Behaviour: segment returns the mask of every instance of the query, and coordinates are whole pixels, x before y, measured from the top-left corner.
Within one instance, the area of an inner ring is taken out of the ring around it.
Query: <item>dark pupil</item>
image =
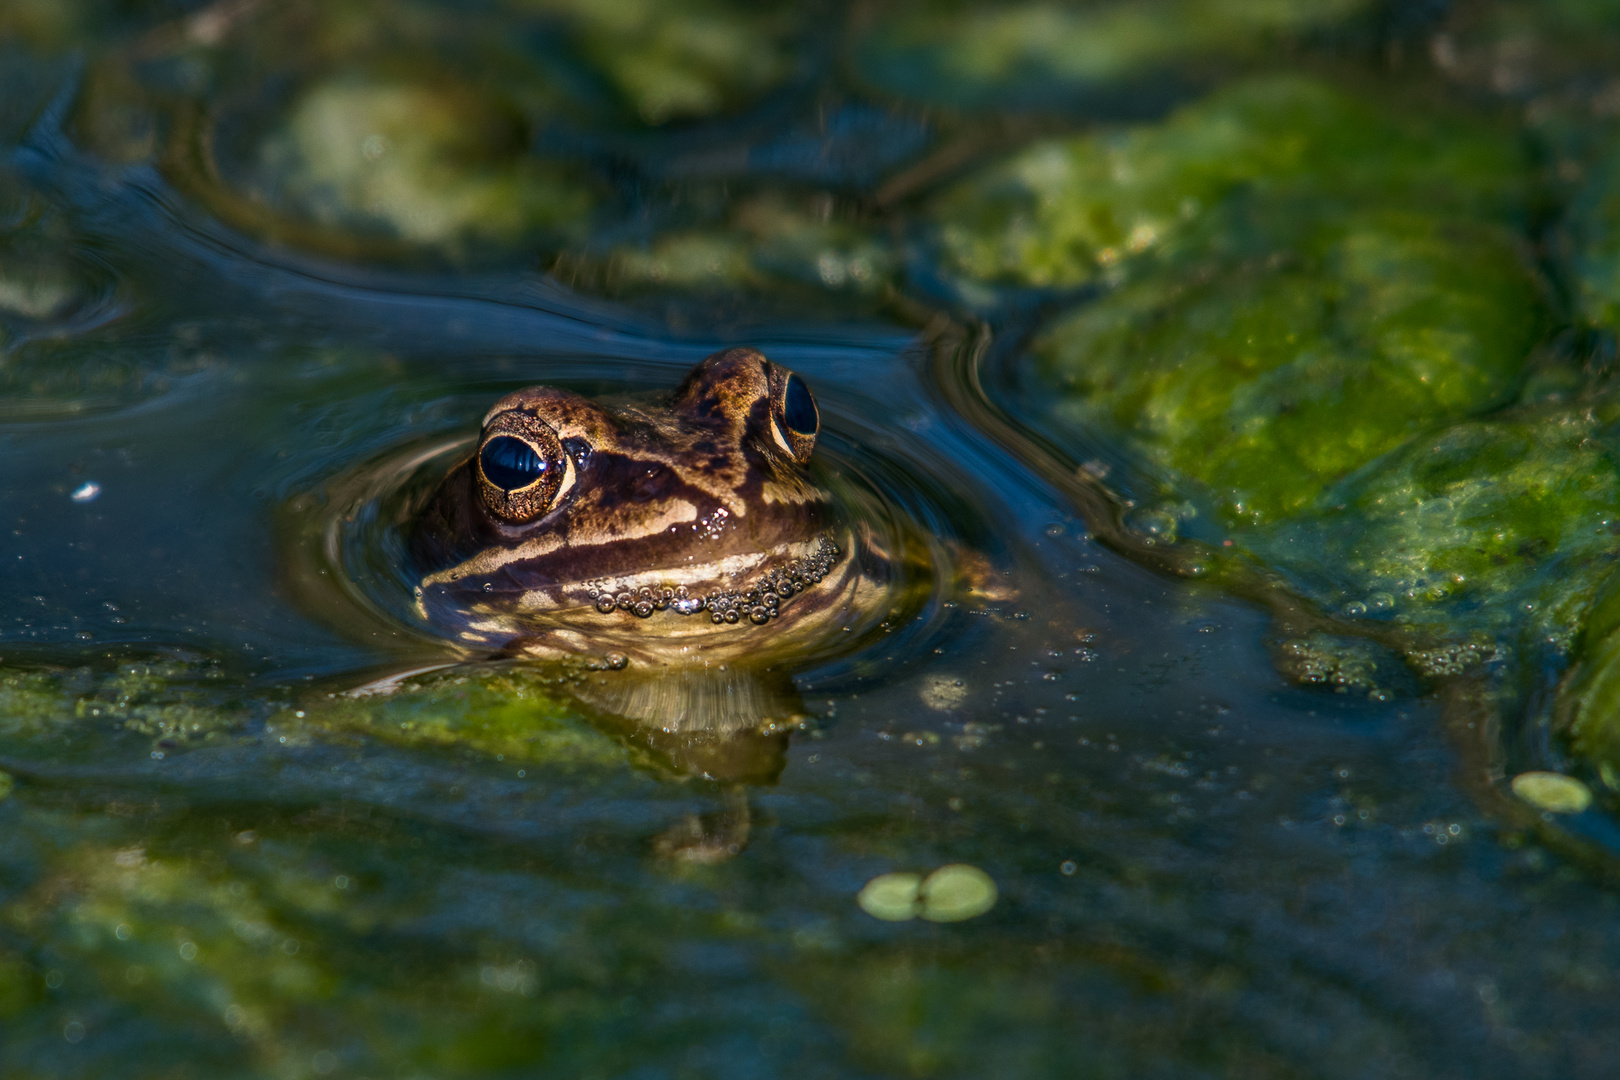
[[[817,407],[806,383],[796,375],[791,375],[788,380],[784,394],[784,420],[788,428],[794,432],[803,435],[814,435],[818,429],[819,421]]]
[[[544,475],[547,465],[526,442],[511,436],[497,436],[485,444],[480,456],[481,467],[486,478],[500,489],[511,491],[528,486]]]

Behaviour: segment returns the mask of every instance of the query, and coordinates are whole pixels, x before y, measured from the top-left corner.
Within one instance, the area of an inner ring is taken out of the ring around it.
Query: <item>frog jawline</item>
[[[542,661],[622,654],[635,668],[666,672],[742,662],[752,667],[803,660],[807,654],[820,652],[828,642],[848,641],[841,631],[871,622],[871,613],[888,610],[881,598],[888,585],[865,572],[856,553],[846,548],[844,557],[820,583],[783,603],[778,616],[765,624],[712,622],[707,612],[689,617],[668,609],[645,619],[622,609],[605,615],[592,606],[577,606],[534,615],[514,616],[503,614],[472,624],[463,635],[463,646],[496,646],[507,654]]]

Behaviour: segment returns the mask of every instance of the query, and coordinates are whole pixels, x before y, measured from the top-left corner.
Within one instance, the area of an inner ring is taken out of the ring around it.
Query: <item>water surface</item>
[[[973,281],[939,252],[933,194],[1036,138],[1144,122],[1261,69],[1418,90],[1546,149],[1602,138],[1601,108],[1549,136],[1551,105],[1598,84],[1611,38],[1587,34],[1587,68],[1517,5],[1437,5],[1420,15],[1350,2],[1248,22],[1217,4],[864,6],[758,15],[722,3],[679,8],[666,30],[563,4],[25,4],[3,16],[6,144],[0,172],[0,770],[0,1070],[17,1077],[908,1076],[1602,1076],[1617,1053],[1612,817],[1604,802],[1570,822],[1482,798],[1477,755],[1595,778],[1541,722],[1568,656],[1518,653],[1467,683],[1426,678],[1399,657],[1400,643],[1275,596],[1227,571],[1193,574],[1158,522],[1130,514],[1177,484],[1118,432],[1055,422],[1029,380],[1032,341],[1051,316],[1119,283]],[[775,783],[754,787],[747,850],[712,866],[663,857],[658,838],[728,806],[726,786],[690,776],[581,705],[557,672],[475,659],[363,699],[345,692],[407,670],[463,660],[407,614],[390,509],[414,477],[470,438],[491,400],[537,381],[595,394],[665,389],[713,349],[751,344],[811,382],[825,418],[819,474],[915,539],[919,599],[858,647],[791,672],[806,713]],[[962,923],[879,922],[855,903],[873,876],[952,863],[981,867],[1000,892],[990,912]],[[463,171],[386,181],[355,169],[400,150],[390,94],[432,61],[417,107],[451,110],[426,162],[469,161]],[[1120,45],[1064,63],[1008,65],[949,35],[953,25],[1035,49],[1017,20]],[[316,162],[324,107],[375,125]],[[1527,201],[1524,244],[1565,206],[1556,178]],[[522,188],[574,200],[567,216],[499,194]],[[1170,12],[1189,19],[1184,38],[1140,36]],[[1520,84],[1490,73],[1538,41]],[[1585,318],[1554,295],[1547,334]],[[1348,648],[1370,676],[1338,682]],[[1547,261],[1548,294],[1575,292]]]

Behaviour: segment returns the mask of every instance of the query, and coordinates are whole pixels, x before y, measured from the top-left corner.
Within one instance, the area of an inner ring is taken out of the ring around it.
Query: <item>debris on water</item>
[[[968,691],[963,680],[946,675],[927,676],[919,691],[919,696],[925,706],[938,711],[948,711],[960,705],[967,697]]]
[[[4,772],[0,772],[0,801],[4,800],[12,794],[15,784],[14,778],[8,773]]]
[[[1592,802],[1591,790],[1579,780],[1559,773],[1543,771],[1532,771],[1516,775],[1510,783],[1515,795],[1539,809],[1555,813],[1576,814],[1586,810]]]
[[[73,502],[83,504],[95,501],[102,493],[101,485],[94,481],[87,481],[72,492],[69,497]]]
[[[900,922],[919,917],[932,922],[955,922],[970,919],[988,912],[998,900],[998,892],[993,880],[979,868],[966,864],[950,864],[936,870],[924,878],[915,873],[899,872],[880,875],[867,883],[857,896],[857,903],[866,913],[884,921]]]

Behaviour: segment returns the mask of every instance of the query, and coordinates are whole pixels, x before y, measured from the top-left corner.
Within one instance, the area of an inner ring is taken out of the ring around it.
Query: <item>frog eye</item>
[[[798,374],[773,366],[770,378],[772,405],[772,433],[777,444],[802,464],[808,461],[813,451],[820,424],[819,410],[806,381]]]
[[[819,429],[819,412],[813,397],[805,381],[795,373],[787,379],[783,397],[783,421],[789,430],[800,435],[814,437]]]
[[[574,463],[550,427],[522,410],[513,410],[496,415],[488,422],[475,460],[478,486],[486,504],[497,517],[515,525],[531,521],[545,513],[574,485]]]
[[[479,455],[480,467],[485,477],[496,486],[509,492],[523,488],[544,479],[548,464],[531,445],[514,436],[501,435],[486,441]]]

